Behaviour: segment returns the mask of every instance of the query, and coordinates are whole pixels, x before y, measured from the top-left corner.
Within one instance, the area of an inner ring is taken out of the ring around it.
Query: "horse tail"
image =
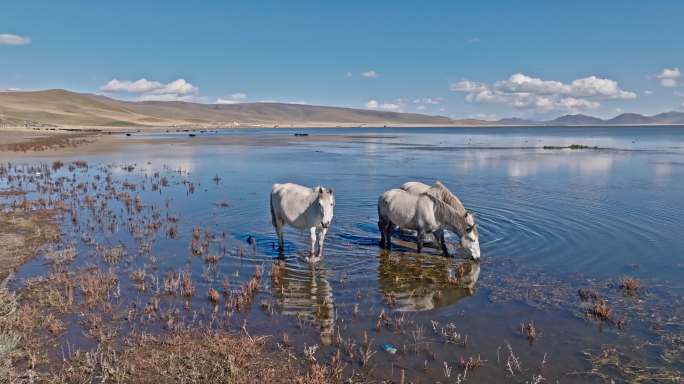
[[[273,203],[273,196],[271,193],[270,200],[270,210],[271,214],[272,224],[274,227],[278,227],[276,217],[274,208]]]
[[[378,211],[378,215],[380,222],[384,222],[387,221],[386,212],[387,212],[387,208],[385,198],[384,200],[384,195],[381,195],[378,199],[377,209]]]

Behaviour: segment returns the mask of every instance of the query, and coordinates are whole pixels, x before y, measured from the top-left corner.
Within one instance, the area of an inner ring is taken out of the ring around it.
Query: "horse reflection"
[[[319,325],[321,342],[324,345],[331,345],[333,336],[335,317],[335,305],[331,285],[325,277],[325,271],[317,268],[313,265],[300,265],[296,263],[289,263],[284,260],[278,260],[277,266],[281,271],[278,278],[274,278],[272,288],[282,314],[302,317]]]
[[[440,257],[424,255],[409,255],[384,251],[380,255],[378,274],[380,289],[385,296],[390,297],[398,311],[425,311],[452,305],[461,299],[474,294],[475,288],[480,272],[480,264],[473,261],[461,261]]]

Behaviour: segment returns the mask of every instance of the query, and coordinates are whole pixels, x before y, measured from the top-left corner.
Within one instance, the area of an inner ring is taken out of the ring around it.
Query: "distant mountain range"
[[[502,119],[495,122],[498,125],[513,125],[568,126],[599,126],[616,125],[620,126],[639,125],[680,125],[684,124],[684,112],[671,111],[650,116],[646,116],[634,113],[624,113],[616,116],[610,119],[603,119],[591,116],[580,114],[572,114],[561,116],[552,120],[543,121],[539,121],[511,118]]]
[[[247,127],[356,126],[411,125],[417,126],[472,125],[483,124],[476,120],[452,120],[447,117],[373,110],[280,103],[205,104],[175,101],[145,101],[135,102],[118,100],[99,95],[77,93],[64,90],[48,90],[31,92],[0,92],[0,125],[10,126],[14,125],[39,126],[47,124],[65,126],[143,127],[148,126],[166,127],[173,126],[212,127]]]
[[[624,113],[608,120],[580,114],[566,115],[547,121],[536,121],[517,118],[509,118],[493,121],[470,119],[455,120],[442,116],[360,109],[297,104],[277,103],[206,104],[174,101],[122,101],[99,95],[78,93],[58,89],[42,91],[22,92],[0,92],[0,127],[15,126],[39,127],[44,126],[131,127],[271,127],[388,126],[595,126],[618,125],[684,125],[684,112],[673,111],[650,116],[631,113]]]

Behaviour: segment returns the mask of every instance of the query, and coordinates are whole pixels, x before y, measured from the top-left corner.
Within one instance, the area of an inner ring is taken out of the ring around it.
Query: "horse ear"
[[[318,193],[322,194],[323,192],[323,188],[321,187],[318,188]]]
[[[334,193],[334,192],[333,188],[329,188],[328,190],[331,195],[335,194]]]
[[[470,214],[470,212],[466,211],[466,212],[463,217],[467,219]]]
[[[442,187],[444,187],[443,183],[441,181],[437,180],[435,183],[435,185]]]

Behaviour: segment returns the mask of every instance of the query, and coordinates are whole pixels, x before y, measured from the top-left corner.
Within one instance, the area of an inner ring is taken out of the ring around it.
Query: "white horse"
[[[273,185],[270,198],[272,221],[277,233],[281,253],[284,247],[283,232],[283,226],[289,225],[300,230],[310,229],[311,252],[306,261],[313,262],[318,261],[322,257],[324,240],[329,226],[333,218],[333,209],[335,202],[333,190],[319,186],[312,188],[290,183]],[[316,251],[316,242],[318,242],[318,251]]]
[[[450,206],[458,213],[462,221],[458,227],[466,230],[457,232],[460,238],[460,245],[475,259],[479,259],[480,255],[479,235],[475,221],[474,215],[466,210],[460,199],[448,190],[439,180],[432,186],[420,182],[413,181],[402,184],[401,189],[415,195],[419,195],[426,192],[436,197]],[[441,229],[435,232],[437,241],[441,246],[445,256],[448,256],[448,251],[444,237],[444,233]]]
[[[378,200],[378,210],[379,220],[378,224],[381,234],[381,246],[389,249],[391,245],[391,235],[396,227],[417,231],[417,250],[419,254],[422,250],[424,235],[434,233],[441,243],[442,250],[445,256],[449,256],[443,237],[442,230],[449,229],[461,235],[461,245],[470,251],[471,255],[474,259],[479,258],[479,244],[472,214],[467,212],[462,215],[454,208],[442,200],[439,189],[431,187],[423,193],[416,195],[401,189],[393,189],[385,192]]]

